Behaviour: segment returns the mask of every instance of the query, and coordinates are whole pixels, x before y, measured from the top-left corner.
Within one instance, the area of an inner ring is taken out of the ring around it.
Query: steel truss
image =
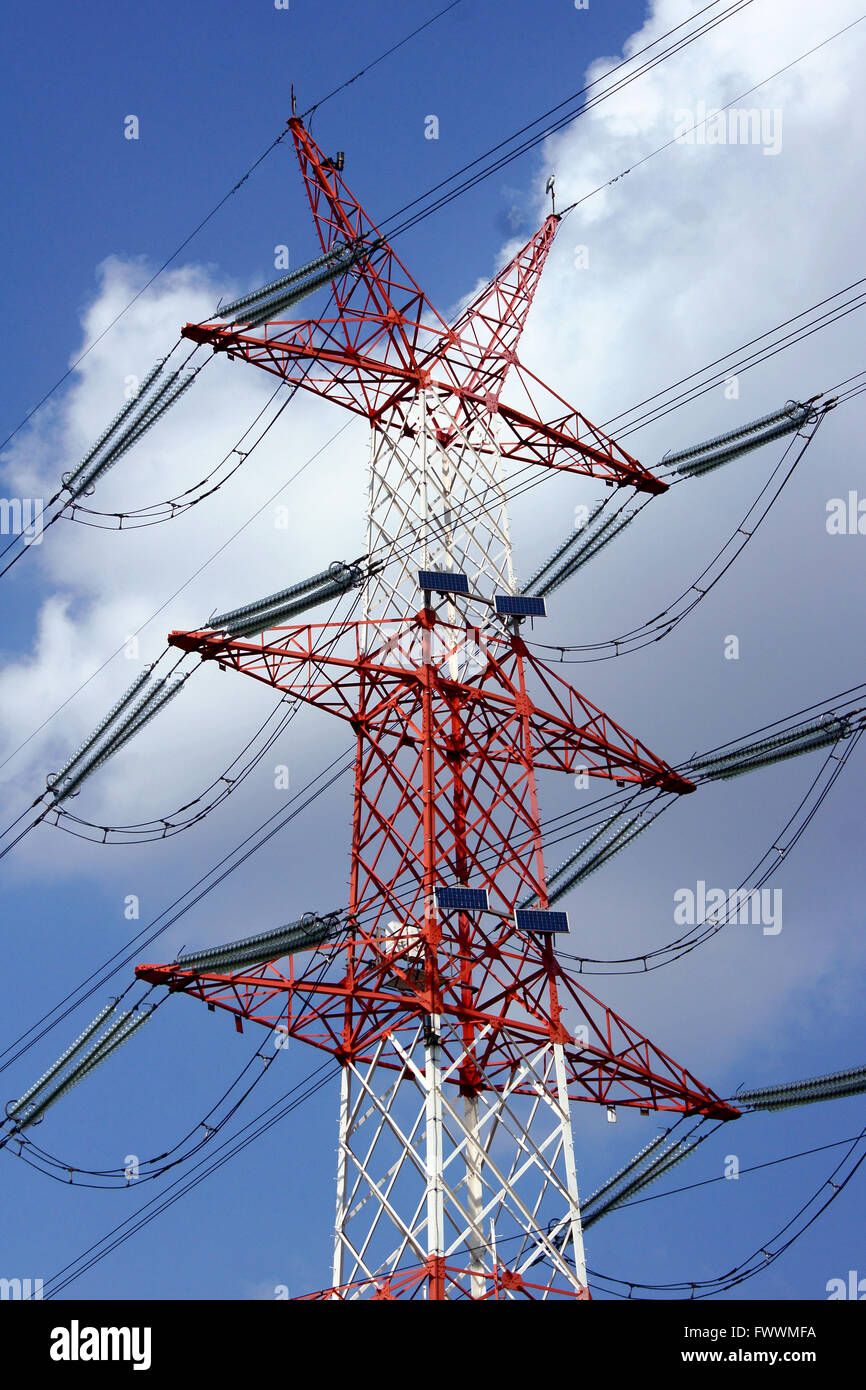
[[[368,557],[376,563],[365,586],[362,621],[278,627],[251,641],[210,630],[171,633],[172,644],[315,705],[350,724],[356,740],[350,901],[345,934],[302,958],[223,973],[185,971],[172,964],[138,966],[138,976],[269,1028],[278,1028],[335,1056],[342,1065],[333,1283],[315,1298],[588,1298],[570,1108],[576,1101],[733,1118],[737,1112],[569,977],[548,938],[517,931],[512,911],[525,900],[548,905],[536,773],[576,771],[661,792],[690,793],[693,785],[530,654],[517,625],[491,618],[491,595],[516,592],[502,468],[547,467],[603,479],[608,485],[660,493],[665,486],[520,364],[516,349],[559,219],[551,217],[450,326],[441,318],[298,119],[289,122],[322,250],[350,242],[366,253],[333,283],[333,305],[315,322],[276,321],[255,329],[215,324],[186,325],[185,335],[365,415],[371,428]],[[470,593],[422,603],[416,571],[429,568],[464,573]],[[488,889],[488,914],[437,910],[436,886],[471,885]],[[522,389],[520,409],[501,400],[507,373]]]
[[[359,1297],[364,1286],[381,1289],[410,1265],[428,1270],[430,1297],[484,1299],[501,1269],[544,1290],[584,1298],[586,1286],[574,1152],[562,1046],[548,1043],[528,1053],[508,1084],[461,1095],[455,1081],[484,1038],[483,1031],[469,1049],[453,1035],[453,1059],[443,1064],[442,1033],[450,1031],[447,1020],[433,1015],[403,1043],[395,1033],[382,1039],[371,1062],[362,1069],[351,1063],[343,1069],[337,1191],[334,1291],[350,1286],[349,1297]],[[381,1076],[380,1059],[387,1050],[402,1067],[394,1081],[392,1066]],[[516,1297],[519,1285],[513,1283],[504,1296]],[[563,1251],[570,1242],[574,1255],[569,1259]],[[429,1164],[428,1153],[438,1154],[438,1162]],[[529,1273],[541,1263],[541,1278]]]

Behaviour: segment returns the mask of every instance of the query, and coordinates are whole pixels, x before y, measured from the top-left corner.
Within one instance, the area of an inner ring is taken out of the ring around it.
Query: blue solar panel
[[[534,932],[569,932],[568,916],[566,912],[543,910],[528,910],[517,908],[514,913],[515,924],[519,930]]]
[[[461,887],[437,887],[435,891],[437,906],[443,910],[482,911],[488,910],[488,891]]]
[[[469,593],[468,577],[460,572],[420,571],[418,575],[419,587],[424,590],[430,590],[440,593]]]
[[[546,617],[546,607],[544,598],[524,595],[515,595],[495,594],[494,599],[496,613],[506,616]]]

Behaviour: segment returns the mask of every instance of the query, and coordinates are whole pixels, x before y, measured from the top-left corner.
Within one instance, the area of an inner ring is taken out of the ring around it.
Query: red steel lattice
[[[536,772],[585,770],[592,776],[665,792],[689,793],[692,785],[531,654],[516,630],[467,629],[456,599],[419,610],[369,612],[363,622],[279,626],[250,641],[207,630],[171,633],[170,643],[325,710],[351,725],[356,741],[349,911],[344,935],[281,969],[276,962],[225,972],[187,971],[174,964],[139,965],[137,975],[256,1023],[286,1032],[334,1055],[345,1066],[371,1062],[401,1072],[399,1054],[381,1055],[381,1040],[409,1033],[425,1020],[447,1019],[440,1041],[450,1083],[464,1096],[513,1086],[526,1049],[553,1042],[563,1048],[570,1099],[731,1119],[738,1112],[573,980],[547,940],[517,932],[511,912],[526,899],[548,906]],[[477,456],[560,469],[653,493],[665,486],[522,366],[515,350],[559,220],[552,216],[450,327],[436,311],[297,118],[289,122],[322,249],[363,241],[369,254],[333,283],[333,306],[317,321],[276,321],[253,330],[215,324],[186,325],[185,336],[293,382],[367,417],[371,426],[415,437],[427,392],[448,408],[434,422],[435,443],[445,456],[456,439],[471,436]],[[422,1278],[429,1297],[446,1297],[443,1257],[435,1267],[351,1285],[377,1299],[408,1295]],[[435,887],[471,884],[489,889],[491,915],[437,912]],[[475,1267],[472,1297],[494,1297],[526,1280],[498,1268],[482,1276]],[[518,378],[530,408],[517,411],[500,400],[507,373]],[[556,415],[545,421],[537,412],[552,399]],[[336,1285],[321,1297],[343,1297]]]

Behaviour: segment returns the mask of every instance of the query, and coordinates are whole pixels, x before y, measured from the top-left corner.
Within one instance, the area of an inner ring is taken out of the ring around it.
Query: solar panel
[[[436,887],[435,892],[437,905],[440,909],[448,911],[488,911],[488,891],[461,887]]]
[[[569,931],[568,916],[567,912],[543,910],[529,910],[516,908],[514,914],[515,924],[519,930],[533,932],[560,933]]]
[[[419,587],[423,590],[430,590],[440,593],[469,593],[469,585],[467,576],[460,572],[444,572],[432,571],[420,571],[418,575]]]
[[[516,595],[496,594],[494,597],[495,611],[504,616],[531,617],[546,617],[546,611],[544,598],[525,595]]]

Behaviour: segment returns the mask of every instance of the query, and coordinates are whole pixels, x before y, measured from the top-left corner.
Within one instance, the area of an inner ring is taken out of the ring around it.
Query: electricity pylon
[[[588,1297],[572,1121],[576,1101],[733,1119],[736,1111],[572,979],[554,952],[549,917],[516,917],[516,909],[548,908],[536,771],[552,769],[686,794],[693,786],[532,655],[520,634],[520,616],[496,616],[493,596],[516,596],[502,466],[558,469],[653,493],[666,486],[523,367],[515,351],[559,220],[553,215],[450,326],[440,317],[340,177],[341,160],[327,160],[297,118],[289,122],[323,254],[350,254],[350,267],[333,279],[333,307],[319,320],[186,325],[184,335],[363,414],[371,430],[366,582],[358,621],[279,625],[250,640],[209,629],[171,634],[171,643],[326,710],[351,726],[356,740],[350,900],[344,931],[301,958],[218,972],[167,964],[138,966],[138,976],[205,1001],[331,1053],[341,1068],[334,1258],[327,1298]],[[523,387],[520,410],[500,399],[507,373]]]

